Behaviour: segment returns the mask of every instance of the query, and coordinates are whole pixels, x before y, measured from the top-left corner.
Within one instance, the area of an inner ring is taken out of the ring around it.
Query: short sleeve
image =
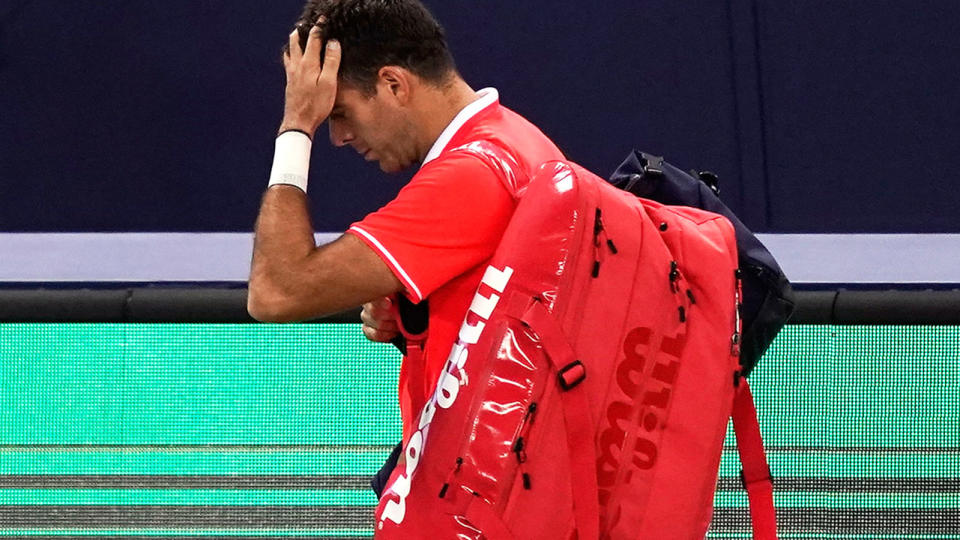
[[[478,158],[465,152],[450,152],[425,165],[390,203],[351,226],[347,232],[358,237],[377,253],[405,286],[409,297],[418,302],[452,279],[489,259],[493,254],[514,210],[515,201],[491,168]]]

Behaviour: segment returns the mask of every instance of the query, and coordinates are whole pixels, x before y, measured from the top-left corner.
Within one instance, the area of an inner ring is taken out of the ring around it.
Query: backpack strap
[[[558,324],[539,298],[534,298],[521,294],[516,294],[510,297],[509,304],[520,306],[515,312],[523,313],[519,320],[536,333],[552,367],[556,371],[561,393],[561,403],[569,452],[572,484],[577,490],[595,496],[573,497],[576,538],[580,540],[599,540],[599,503],[596,470],[596,458],[594,445],[582,443],[594,440],[595,428],[590,416],[585,387],[577,388],[586,376],[585,368],[575,355]],[[467,505],[464,515],[474,525],[480,528],[485,537],[495,540],[511,540],[515,538],[502,521],[502,517],[496,514],[487,502],[475,497]]]
[[[524,191],[529,180],[528,176],[518,161],[510,152],[493,142],[486,140],[478,140],[450,150],[452,152],[458,151],[470,154],[478,158],[486,164],[500,180],[507,191],[514,199],[518,199]]]
[[[420,411],[426,403],[426,396],[431,392],[425,377],[424,350],[428,335],[429,307],[429,300],[425,299],[418,304],[414,304],[403,294],[397,293],[394,297],[391,308],[396,318],[400,334],[392,341],[403,353],[407,374],[406,381],[410,394],[412,411]]]
[[[732,414],[735,436],[742,466],[741,479],[748,494],[751,519],[755,540],[777,540],[776,518],[773,500],[773,489],[772,476],[765,454],[753,397],[746,379],[741,379],[734,401]]]
[[[597,540],[599,536],[599,503],[596,470],[596,455],[594,442],[596,430],[589,414],[590,410],[586,395],[586,388],[579,385],[586,378],[586,369],[575,356],[558,323],[540,300],[536,297],[521,317],[521,322],[537,334],[551,364],[557,373],[570,459],[570,469],[572,484],[582,496],[573,497],[574,513],[578,540]]]

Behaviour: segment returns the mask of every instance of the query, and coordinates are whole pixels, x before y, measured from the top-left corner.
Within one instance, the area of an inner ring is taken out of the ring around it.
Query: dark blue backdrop
[[[723,198],[757,230],[776,232],[960,232],[958,181],[960,157],[960,2],[953,0],[863,2],[747,0],[552,2],[487,2],[427,0],[445,26],[462,74],[476,88],[491,85],[500,88],[502,101],[539,125],[575,160],[607,176],[633,146],[663,154],[680,166],[712,169],[720,174]],[[243,231],[251,228],[270,164],[273,137],[282,111],[283,74],[278,52],[301,7],[301,0],[264,2],[213,0],[122,1],[8,0],[0,5],[0,231]],[[387,177],[351,152],[318,144],[312,161],[311,188],[317,230],[337,231],[388,200],[408,177]]]

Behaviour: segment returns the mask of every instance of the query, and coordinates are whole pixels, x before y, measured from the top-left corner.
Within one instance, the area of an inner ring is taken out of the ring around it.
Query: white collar
[[[480,89],[477,93],[479,97],[461,110],[442,132],[430,149],[423,161],[421,166],[425,165],[429,162],[438,157],[453,137],[465,123],[482,110],[495,102],[499,99],[498,91],[493,87]]]

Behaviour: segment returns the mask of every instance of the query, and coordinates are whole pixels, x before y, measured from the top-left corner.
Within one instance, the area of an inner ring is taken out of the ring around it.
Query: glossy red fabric
[[[738,364],[732,341],[736,331],[735,296],[736,249],[732,225],[722,216],[694,209],[661,206],[620,191],[581,168],[563,161],[544,164],[531,180],[476,293],[431,398],[427,401],[377,508],[376,538],[487,538],[492,539],[703,538],[709,525],[721,450],[734,395],[734,377]]]

